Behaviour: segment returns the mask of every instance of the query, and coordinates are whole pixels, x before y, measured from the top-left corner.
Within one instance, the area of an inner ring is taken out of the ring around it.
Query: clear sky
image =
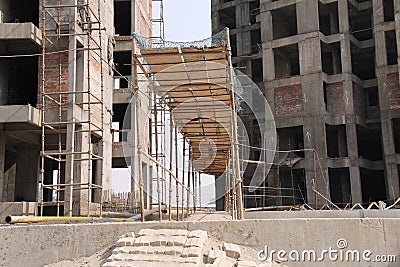
[[[166,40],[173,41],[193,41],[207,38],[211,36],[211,0],[164,0],[164,16]]]
[[[211,36],[211,0],[164,0],[164,12],[165,34],[165,39],[169,41],[194,41],[204,39]],[[112,187],[114,191],[121,192],[126,192],[130,190],[130,186],[129,169],[113,169]],[[202,187],[204,187],[202,191],[202,203],[208,203],[214,195],[214,177],[206,175],[202,175]],[[158,17],[158,6],[154,4],[153,16],[154,18]],[[158,34],[158,32],[154,32],[154,36]]]

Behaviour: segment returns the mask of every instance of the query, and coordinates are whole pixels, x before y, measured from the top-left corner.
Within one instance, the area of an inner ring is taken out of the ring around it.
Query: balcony
[[[26,23],[0,23],[0,55],[22,54],[35,53],[39,53],[42,42],[42,33],[40,29],[36,27],[33,23],[30,22]]]

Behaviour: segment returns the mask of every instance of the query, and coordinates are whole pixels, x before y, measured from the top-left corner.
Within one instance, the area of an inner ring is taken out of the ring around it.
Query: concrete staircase
[[[165,229],[156,230],[150,229],[142,229],[136,236],[133,232],[127,234],[116,242],[115,247],[112,254],[102,266],[106,267],[135,266],[142,267],[161,266],[165,267],[174,266],[198,266],[203,260],[203,256],[202,252],[204,243],[208,239],[206,231],[193,231]]]

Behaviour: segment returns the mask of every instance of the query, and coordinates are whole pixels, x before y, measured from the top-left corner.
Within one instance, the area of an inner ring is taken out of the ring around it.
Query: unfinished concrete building
[[[278,157],[262,189],[252,193],[246,192],[246,185],[251,177],[251,170],[247,169],[245,173],[245,206],[254,207],[293,205],[300,203],[322,206],[329,200],[343,208],[347,203],[369,203],[373,201],[386,200],[390,203],[399,198],[400,109],[399,102],[400,92],[398,58],[400,46],[400,2],[395,0],[342,0],[334,1],[312,0],[257,0],[253,1],[235,0],[212,0],[213,34],[226,27],[230,28],[234,64],[253,79],[264,93],[274,114],[278,133],[278,150],[294,151]],[[260,140],[257,134],[258,122],[244,110],[241,115],[247,129],[252,129],[251,146],[260,147]],[[260,155],[254,150],[250,158],[257,161]],[[216,207],[222,209],[222,200]]]
[[[81,215],[101,215],[102,193],[111,189],[112,167],[119,164],[118,146],[113,141],[112,122],[119,120],[132,96],[134,88],[125,80],[119,82],[119,74],[129,77],[131,70],[133,42],[130,36],[132,32],[139,32],[145,36],[151,36],[151,1],[111,1],[86,0],[57,1],[53,0],[33,1],[16,1],[1,0],[0,5],[0,185],[1,214]],[[115,84],[119,84],[114,91]]]
[[[112,1],[43,1],[25,1],[17,3],[13,1],[0,1],[0,9],[2,14],[0,43],[1,49],[1,109],[2,121],[0,163],[0,194],[5,212],[17,214],[79,215],[100,213],[101,191],[111,186],[111,137],[110,126],[112,106],[112,79],[110,62],[111,58],[109,46],[113,37],[113,14]]]
[[[112,168],[126,168],[130,167],[131,179],[131,188],[126,189],[127,192],[133,192],[131,197],[133,208],[138,207],[139,197],[138,175],[140,167],[145,177],[145,192],[151,192],[151,179],[153,178],[152,163],[143,157],[140,161],[137,158],[137,147],[140,146],[146,150],[151,149],[151,123],[149,119],[151,115],[151,95],[147,88],[142,85],[143,81],[134,82],[135,74],[142,72],[135,65],[135,59],[134,54],[135,48],[134,39],[131,34],[134,32],[146,37],[152,37],[152,0],[146,0],[138,1],[132,0],[114,1],[114,7],[115,45],[113,55],[115,69],[113,73],[114,82],[113,87],[113,115],[112,119],[113,123],[113,151]],[[141,107],[139,112],[136,112],[134,94],[138,89],[143,92],[137,95]],[[150,194],[145,197],[145,206],[148,210],[151,205]],[[124,145],[132,144],[132,153],[128,153],[128,149],[124,149]],[[135,125],[141,125],[138,130]],[[140,135],[140,140],[136,137]]]

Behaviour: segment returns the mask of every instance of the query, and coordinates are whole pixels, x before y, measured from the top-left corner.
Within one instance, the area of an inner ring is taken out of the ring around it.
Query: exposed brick
[[[339,83],[327,84],[326,87],[327,107],[327,111],[333,115],[337,116],[341,116],[345,114],[345,100],[344,96],[343,83],[341,82],[337,82]]]
[[[397,73],[392,73],[387,75],[387,80],[386,84],[388,92],[389,98],[389,103],[390,109],[400,109],[400,90],[399,77],[399,73],[395,72]]]
[[[284,116],[296,114],[303,111],[302,98],[302,89],[300,84],[294,85],[274,88],[274,96],[275,116]]]

